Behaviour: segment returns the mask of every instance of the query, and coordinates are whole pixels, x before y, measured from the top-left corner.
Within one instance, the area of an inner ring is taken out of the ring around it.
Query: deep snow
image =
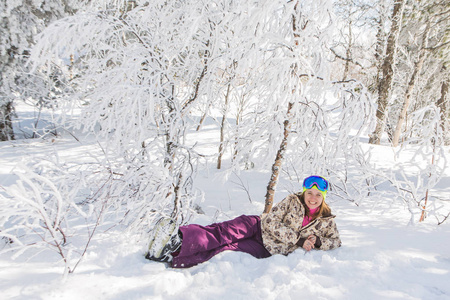
[[[312,251],[307,253],[300,249],[288,256],[277,255],[266,259],[257,259],[247,254],[235,252],[225,252],[202,264],[185,270],[171,269],[164,264],[144,260],[145,243],[136,244],[114,231],[99,232],[75,273],[62,280],[63,266],[55,253],[44,252],[32,257],[27,253],[12,260],[12,254],[0,255],[0,294],[2,299],[228,299],[450,299],[450,220],[437,227],[435,219],[430,218],[422,223],[407,225],[411,214],[400,204],[362,202],[359,207],[349,201],[334,199],[331,194],[327,199],[334,212],[343,244],[341,248],[330,251]],[[197,187],[205,192],[205,202],[201,204],[205,214],[196,216],[193,222],[205,225],[217,221],[222,221],[244,214],[259,214],[263,211],[265,189],[269,176],[268,172],[246,171],[239,175],[251,195],[251,203],[245,191],[240,188],[237,177],[232,176],[225,181],[218,170],[211,169],[198,174]],[[76,142],[69,136],[53,140],[22,140],[0,143],[0,186],[7,186],[14,183],[15,177],[9,173],[22,160],[27,161],[48,155],[49,151],[56,151],[62,159],[72,159],[80,157],[89,149],[89,145]],[[386,164],[393,155],[389,147],[372,147],[374,163]],[[289,193],[281,181],[276,194],[277,202]],[[443,194],[448,192],[450,175],[448,171],[441,185]]]

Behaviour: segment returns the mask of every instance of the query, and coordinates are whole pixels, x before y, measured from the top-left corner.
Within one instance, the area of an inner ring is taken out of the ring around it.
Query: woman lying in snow
[[[265,258],[275,254],[287,255],[300,247],[307,251],[314,249],[326,250],[335,249],[341,245],[339,234],[331,211],[325,200],[329,185],[327,180],[319,176],[310,176],[303,181],[303,193],[292,194],[273,207],[269,213],[262,216],[249,216],[243,215],[232,220],[205,226],[193,224],[177,228],[176,223],[170,219],[162,219],[157,223],[150,242],[149,249],[146,258],[151,260],[171,263],[173,268],[187,268],[206,261],[222,251],[229,250],[246,252],[257,258]]]

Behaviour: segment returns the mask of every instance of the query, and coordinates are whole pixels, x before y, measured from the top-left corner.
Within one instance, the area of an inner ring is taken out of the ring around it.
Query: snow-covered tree
[[[24,100],[30,97],[33,98],[37,96],[44,100],[52,97],[52,88],[55,93],[60,87],[60,82],[55,80],[50,84],[44,84],[51,81],[41,77],[40,74],[30,75],[26,65],[35,36],[41,31],[51,22],[55,20],[74,13],[79,6],[81,1],[74,0],[58,1],[46,1],[42,0],[32,1],[18,0],[16,1],[2,1],[0,4],[0,16],[1,20],[0,31],[0,140],[5,140],[14,139],[14,134],[12,126],[12,120],[14,113],[14,101],[18,99]],[[55,78],[54,74],[48,74],[43,77]]]
[[[69,262],[73,251],[83,254],[96,228],[107,221],[126,226],[132,233],[145,234],[160,215],[172,216],[180,223],[187,222],[202,194],[194,188],[197,170],[210,160],[195,137],[201,133],[204,118],[220,116],[216,143],[218,166],[227,174],[237,173],[243,169],[256,168],[271,170],[266,197],[266,210],[270,208],[279,177],[284,175],[291,185],[286,188],[295,193],[305,175],[322,174],[333,183],[330,195],[358,203],[370,196],[384,198],[395,189],[394,198],[405,202],[414,216],[419,211],[430,211],[422,197],[437,183],[442,172],[442,116],[436,106],[422,106],[411,114],[406,133],[418,149],[417,155],[433,156],[433,166],[421,169],[416,182],[404,172],[375,169],[369,163],[369,157],[362,147],[362,142],[374,125],[375,105],[371,93],[363,83],[375,82],[374,65],[392,77],[383,87],[395,86],[399,90],[398,75],[386,69],[393,58],[389,49],[384,56],[384,41],[397,48],[397,31],[385,40],[379,30],[378,48],[368,54],[361,53],[369,41],[359,41],[357,32],[364,26],[349,0],[341,3],[344,12],[353,21],[346,23],[333,13],[335,7],[332,0],[311,0],[303,1],[265,0],[250,3],[244,0],[194,1],[171,0],[137,1],[93,1],[77,14],[51,23],[39,36],[31,54],[35,90],[24,88],[21,97],[25,95],[61,110],[60,125],[69,124],[72,129],[80,129],[98,145],[98,153],[90,153],[92,159],[62,164],[30,163],[20,175],[19,183],[8,190],[0,216],[1,234],[9,239],[16,250],[32,245],[55,250],[66,263],[66,271],[71,272],[75,266]],[[446,107],[445,78],[430,70],[426,83],[419,88],[422,93],[433,82],[438,82],[442,88],[437,106],[442,110]],[[445,35],[440,30],[431,44],[436,56],[447,57]],[[88,233],[81,249],[66,241],[68,236],[81,237],[80,230]],[[384,57],[384,64],[370,64],[370,55]],[[346,28],[349,36],[335,39],[336,29]],[[85,219],[87,225],[73,228],[73,220]],[[336,72],[336,57],[342,62],[342,71]],[[388,191],[378,188],[387,182],[392,186]],[[406,71],[404,60],[394,66]],[[372,30],[370,37],[376,38],[377,30]]]
[[[353,1],[335,1],[334,4],[337,19],[335,23],[335,31],[330,42],[330,50],[333,54],[333,70],[335,80],[339,80],[356,79],[362,82],[367,86],[372,87],[376,71],[377,60],[376,56],[381,57],[383,54],[376,54],[382,47],[375,47],[377,38],[376,37],[378,24],[386,20],[382,16],[386,15],[381,11],[383,8],[383,1]],[[380,39],[380,44],[385,42]]]
[[[105,216],[106,209],[95,210],[89,203],[99,196],[103,195],[105,190],[92,173],[85,173],[74,165],[69,163],[62,166],[59,162],[45,159],[30,168],[24,164],[17,168],[15,174],[18,178],[17,183],[6,189],[6,196],[0,195],[1,206],[0,215],[0,236],[7,239],[8,245],[2,248],[0,252],[15,251],[15,257],[29,250],[33,250],[37,253],[46,250],[56,253],[64,264],[64,274],[73,273],[84,255],[97,228]],[[87,195],[82,199],[83,191],[94,182],[98,184],[96,194]],[[76,170],[72,169],[67,165],[74,166]],[[80,226],[79,219],[83,220]]]
[[[181,1],[152,1],[127,11],[109,10],[80,14],[53,24],[42,34],[35,57],[43,63],[39,68],[51,65],[55,60],[60,62],[71,54],[76,52],[80,71],[73,83],[79,87],[74,93],[66,95],[69,101],[65,103],[68,112],[72,106],[83,107],[83,117],[74,124],[94,133],[108,155],[110,164],[106,168],[117,177],[117,183],[112,189],[117,208],[128,202],[127,217],[131,223],[135,221],[145,228],[159,213],[187,217],[191,196],[192,173],[195,169],[195,160],[198,156],[185,140],[186,133],[192,124],[189,118],[192,107],[205,92],[204,87],[212,82],[217,73],[221,60],[217,59],[220,40],[213,35],[218,26],[213,19],[219,8],[213,3],[206,5],[199,1],[188,3]]]
[[[410,126],[417,126],[408,121],[408,114],[434,104],[441,95],[442,82],[446,81],[446,73],[441,71],[449,52],[450,46],[445,41],[448,36],[448,25],[450,21],[449,4],[444,2],[425,1],[413,4],[408,10],[400,39],[400,50],[396,88],[396,96],[391,105],[391,119],[398,120],[391,123],[396,124],[392,145],[397,146],[401,140],[410,138],[402,134]]]
[[[53,23],[40,36],[33,58],[37,61],[36,71],[54,64],[63,65],[69,56],[75,53],[78,71],[73,81],[78,90],[65,94],[67,111],[74,107],[83,108],[82,118],[74,125],[95,134],[107,154],[109,164],[106,169],[117,177],[114,194],[119,203],[127,203],[127,216],[133,221],[151,222],[161,212],[185,218],[189,204],[194,196],[191,184],[196,160],[200,158],[187,134],[196,124],[192,122],[192,109],[215,106],[225,100],[218,95],[231,87],[232,101],[230,109],[239,113],[240,122],[230,136],[234,170],[244,161],[266,168],[267,163],[274,160],[283,137],[293,140],[294,155],[299,155],[298,150],[302,149],[302,163],[296,166],[307,172],[326,172],[332,174],[333,166],[326,167],[326,163],[336,160],[345,152],[333,148],[329,153],[333,128],[353,110],[355,123],[339,125],[346,134],[354,125],[359,133],[369,123],[371,105],[364,88],[356,82],[332,82],[326,60],[326,41],[330,36],[333,22],[331,1],[306,1],[301,2],[267,1],[249,4],[245,1],[223,1],[207,3],[199,1],[157,1],[143,3],[128,11],[118,10],[104,10],[93,13],[85,13]],[[355,147],[353,138],[339,133],[338,148],[346,149]],[[248,101],[243,112],[238,102],[243,94]],[[292,130],[283,126],[288,119]],[[296,132],[291,136],[284,134],[287,130]]]
[[[377,83],[378,100],[377,101],[378,106],[377,111],[377,125],[370,139],[370,143],[375,144],[380,144],[382,133],[383,135],[386,125],[386,119],[388,104],[391,98],[394,74],[394,67],[396,63],[398,44],[398,39],[401,28],[404,8],[406,0],[395,0],[393,7],[391,21],[391,25],[388,36],[386,41],[385,54],[382,59],[382,63],[379,65],[380,69],[379,74],[380,77]]]

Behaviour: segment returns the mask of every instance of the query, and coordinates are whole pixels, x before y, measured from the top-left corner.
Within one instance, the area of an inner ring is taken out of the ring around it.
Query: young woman
[[[292,194],[273,207],[270,212],[261,216],[249,216],[243,215],[232,220],[205,226],[193,224],[176,228],[174,220],[162,219],[156,226],[150,244],[146,258],[154,261],[169,262],[173,268],[187,268],[206,261],[215,255],[226,250],[240,251],[248,253],[257,258],[265,258],[275,254],[287,255],[300,247],[307,251],[314,249],[327,250],[335,249],[341,245],[339,234],[331,211],[325,200],[329,185],[327,180],[319,176],[311,176],[304,179],[302,193]]]

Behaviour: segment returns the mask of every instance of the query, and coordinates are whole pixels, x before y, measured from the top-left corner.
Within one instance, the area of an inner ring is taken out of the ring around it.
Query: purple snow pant
[[[260,218],[257,216],[249,216],[243,215],[232,220],[214,224],[207,226],[202,226],[194,224],[179,227],[183,237],[182,245],[179,254],[174,257],[172,263],[172,268],[187,268],[198,264],[207,261],[215,255],[226,250],[241,251],[252,255],[257,258],[265,258],[271,256],[264,246],[261,235],[261,229]]]

